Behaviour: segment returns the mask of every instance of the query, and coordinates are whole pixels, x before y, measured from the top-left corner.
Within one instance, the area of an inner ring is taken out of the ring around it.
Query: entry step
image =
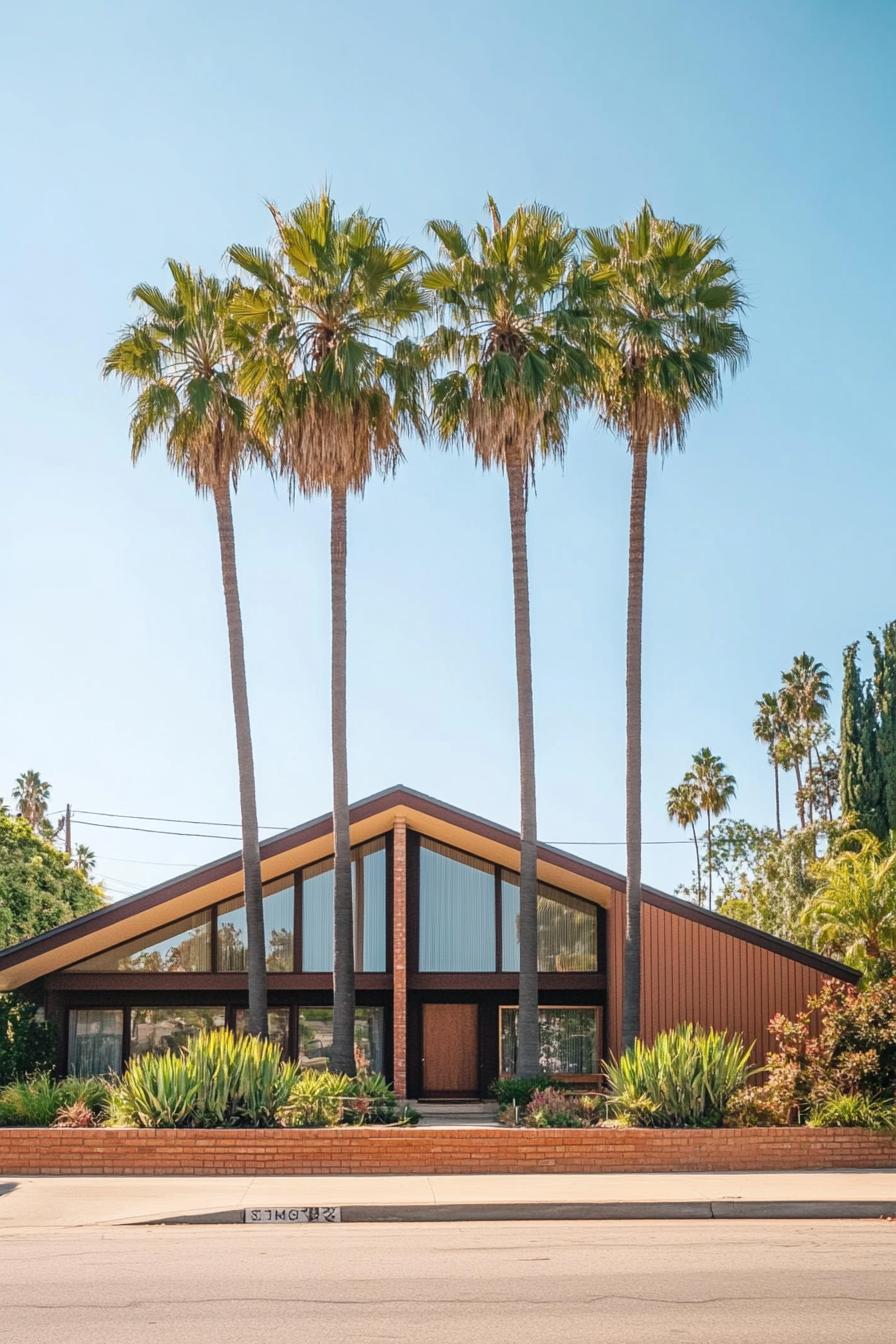
[[[421,1124],[443,1127],[460,1127],[489,1126],[497,1123],[498,1111],[497,1103],[488,1101],[466,1102],[438,1101],[419,1101],[411,1103],[421,1116]]]

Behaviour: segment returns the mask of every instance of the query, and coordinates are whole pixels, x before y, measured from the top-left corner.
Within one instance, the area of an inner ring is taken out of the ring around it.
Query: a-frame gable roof
[[[241,892],[241,851],[235,852],[78,918],[0,952],[0,990],[18,987],[94,954]],[[404,817],[410,827],[513,868],[518,866],[519,832],[402,785],[397,785],[354,803],[349,811],[353,845],[391,829],[396,817]],[[857,974],[837,962],[647,886],[642,893],[645,901],[847,980],[857,980]],[[623,875],[553,846],[538,844],[539,877],[609,906],[626,890]],[[332,853],[332,815],[328,813],[266,839],[261,845],[262,875],[266,881]]]

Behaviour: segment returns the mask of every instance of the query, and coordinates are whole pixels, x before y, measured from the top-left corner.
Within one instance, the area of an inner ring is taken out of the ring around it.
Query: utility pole
[[[72,850],[71,817],[71,805],[66,803],[65,814],[65,851],[71,856],[73,851]]]

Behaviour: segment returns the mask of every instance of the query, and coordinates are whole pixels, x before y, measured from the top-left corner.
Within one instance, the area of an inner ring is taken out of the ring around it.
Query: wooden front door
[[[477,1097],[479,1093],[479,1072],[478,1005],[474,1003],[425,1003],[422,1008],[423,1019],[422,1024],[422,1094],[427,1097]]]

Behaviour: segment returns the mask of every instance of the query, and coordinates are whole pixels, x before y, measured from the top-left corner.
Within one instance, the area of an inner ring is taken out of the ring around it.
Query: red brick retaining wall
[[[220,1174],[415,1174],[663,1172],[896,1168],[896,1135],[844,1129],[628,1130],[393,1129],[372,1127],[325,1130],[69,1130],[0,1128],[0,1173],[12,1175],[42,1174],[177,1175]]]

